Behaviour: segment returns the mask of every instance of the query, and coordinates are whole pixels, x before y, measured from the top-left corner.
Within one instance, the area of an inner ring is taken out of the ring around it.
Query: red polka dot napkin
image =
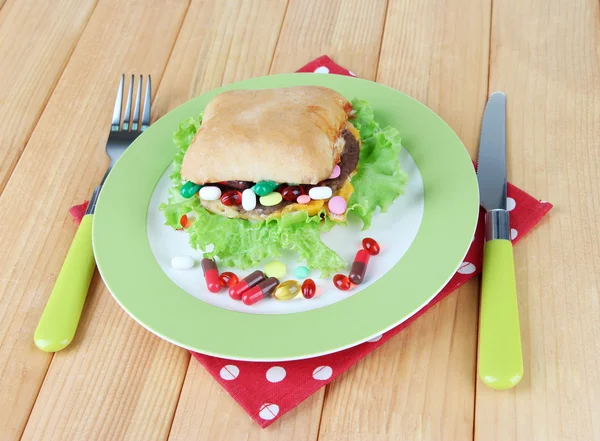
[[[332,354],[304,360],[271,363],[236,361],[191,353],[262,428],[266,427],[287,412],[292,409],[316,391],[333,380],[378,347],[408,326],[431,307],[481,271],[484,233],[483,228],[483,218],[480,214],[480,219],[472,245],[464,261],[448,284],[431,302],[405,322],[384,334],[358,346]],[[511,235],[515,244],[535,226],[552,207],[550,203],[538,200],[509,183],[508,188],[508,206],[511,216]],[[352,72],[336,64],[328,56],[321,56],[297,71],[327,74],[335,74],[355,76]],[[70,213],[78,222],[84,216],[86,203],[71,208]]]

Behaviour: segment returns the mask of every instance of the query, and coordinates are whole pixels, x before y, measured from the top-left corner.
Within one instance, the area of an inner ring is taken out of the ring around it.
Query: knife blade
[[[516,385],[523,376],[523,366],[513,254],[510,233],[510,222],[507,207],[506,138],[506,95],[500,91],[490,95],[483,116],[479,147],[477,176],[480,193],[481,204],[486,211],[485,220],[486,241],[484,248],[479,329],[478,372],[483,382],[494,389],[507,389]]]
[[[506,166],[506,95],[500,91],[490,95],[484,113],[480,138],[480,144],[478,156],[478,167],[477,176],[480,192],[480,203],[486,210],[501,209],[506,210],[507,191]]]

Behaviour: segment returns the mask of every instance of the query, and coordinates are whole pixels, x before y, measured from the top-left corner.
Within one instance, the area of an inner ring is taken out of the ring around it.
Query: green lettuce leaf
[[[177,193],[182,185],[182,181],[180,173],[184,155],[192,141],[200,126],[202,119],[202,114],[197,119],[190,117],[180,123],[177,130],[173,136],[173,140],[176,150],[173,162],[172,170],[169,176],[174,185]]]
[[[350,181],[354,187],[354,191],[349,200],[349,209],[359,216],[363,222],[363,230],[370,228],[373,215],[378,207],[383,214],[389,208],[397,197],[403,194],[404,189],[407,179],[407,174],[401,169],[399,154],[402,148],[400,133],[394,128],[389,126],[382,129],[375,120],[373,109],[366,101],[358,100],[353,100],[352,104],[355,111],[355,118],[352,122],[361,134],[362,145],[357,172]]]
[[[347,263],[321,241],[321,215],[308,216],[306,212],[299,212],[287,214],[280,219],[252,223],[242,219],[231,219],[210,213],[202,207],[198,197],[162,204],[160,208],[165,216],[166,224],[176,229],[181,228],[179,221],[182,215],[190,215],[195,219],[192,225],[186,230],[190,237],[191,246],[204,252],[204,257],[212,258],[218,257],[223,265],[243,269],[256,267],[261,261],[280,257],[285,249],[296,252],[308,268],[320,269],[322,277],[327,277],[345,267]]]
[[[321,277],[326,277],[348,266],[344,260],[322,242],[320,234],[338,224],[326,217],[323,221],[323,212],[311,217],[305,212],[288,213],[280,218],[261,222],[251,222],[241,219],[232,219],[210,213],[202,207],[198,198],[185,199],[180,196],[179,191],[183,183],[180,175],[182,160],[201,123],[201,116],[197,119],[189,118],[181,122],[173,137],[176,151],[170,176],[174,186],[169,190],[168,202],[160,205],[168,226],[177,229],[181,228],[179,222],[182,215],[191,213],[195,220],[186,231],[189,235],[191,246],[204,252],[204,256],[210,258],[218,257],[223,265],[244,269],[256,267],[261,261],[280,257],[285,250],[294,251],[307,267],[321,270]],[[402,192],[407,177],[400,168],[398,154],[401,148],[399,132],[389,126],[383,130],[375,120],[373,109],[365,101],[355,100],[353,104],[356,114],[353,123],[360,132],[363,145],[361,150],[357,174],[352,179],[355,190],[349,202],[349,211],[354,211],[363,221],[365,230],[370,225],[373,214],[377,208],[384,212]]]

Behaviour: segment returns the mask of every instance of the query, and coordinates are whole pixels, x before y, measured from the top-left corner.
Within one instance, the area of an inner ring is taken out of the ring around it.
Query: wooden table
[[[22,440],[468,440],[600,440],[600,191],[600,122],[599,3],[595,0],[369,0],[133,1],[113,0],[0,0],[0,435],[2,441]],[[509,179],[520,187],[555,204],[554,210],[515,250],[526,375],[515,389],[495,393],[476,379],[478,281],[470,282],[352,369],[264,431],[260,429],[187,352],[153,336],[127,316],[95,275],[76,339],[69,348],[52,356],[36,349],[31,337],[76,229],[67,208],[87,198],[107,167],[104,148],[117,78],[122,73],[153,74],[155,118],[196,95],[224,84],[269,73],[290,72],[325,52],[358,75],[406,92],[438,112],[457,132],[471,153],[475,153],[483,108],[489,91],[502,90],[508,95]]]

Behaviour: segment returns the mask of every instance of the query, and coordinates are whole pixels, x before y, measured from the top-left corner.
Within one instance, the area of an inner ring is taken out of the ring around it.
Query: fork
[[[144,78],[140,74],[132,118],[131,111],[135,77],[131,74],[123,120],[121,121],[124,94],[125,74],[121,77],[114,108],[110,130],[106,148],[106,152],[110,159],[110,164],[100,184],[95,188],[84,216],[76,233],[34,334],[34,342],[39,349],[48,352],[56,352],[63,349],[71,343],[76,331],[95,266],[92,244],[92,221],[97,201],[104,183],[115,164],[125,150],[150,124],[151,90],[151,78],[148,74],[142,115],[140,124],[141,98]]]

